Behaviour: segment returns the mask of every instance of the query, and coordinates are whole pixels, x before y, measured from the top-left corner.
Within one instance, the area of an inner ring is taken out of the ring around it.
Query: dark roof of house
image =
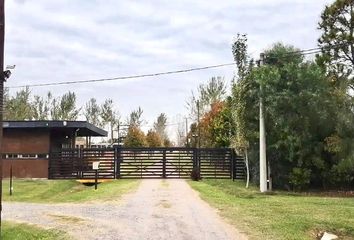
[[[85,121],[67,121],[47,120],[40,120],[36,121],[3,121],[3,129],[46,129],[63,131],[68,130],[74,131],[77,130],[77,136],[107,136],[107,131],[97,127],[94,125]]]

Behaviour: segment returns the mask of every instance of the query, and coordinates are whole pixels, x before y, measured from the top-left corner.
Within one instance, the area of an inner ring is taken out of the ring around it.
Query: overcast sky
[[[16,68],[6,86],[123,76],[191,68],[232,62],[231,44],[237,33],[247,33],[249,40],[249,52],[255,57],[274,42],[280,41],[303,49],[316,47],[319,34],[317,24],[324,6],[332,1],[322,0],[192,0],[164,1],[160,0],[140,1],[96,0],[8,0],[6,6],[5,64],[16,64]],[[181,121],[181,117],[187,114],[185,102],[193,89],[213,76],[224,76],[229,82],[235,70],[232,66],[213,70],[133,80],[121,80],[113,82],[72,85],[68,86],[33,88],[34,94],[43,94],[49,90],[56,95],[61,95],[69,90],[76,92],[80,107],[93,96],[101,103],[107,98],[112,98],[124,120],[130,111],[141,106],[144,111],[144,118],[147,122],[145,129],[151,125],[159,113],[163,112],[168,115],[170,124]]]

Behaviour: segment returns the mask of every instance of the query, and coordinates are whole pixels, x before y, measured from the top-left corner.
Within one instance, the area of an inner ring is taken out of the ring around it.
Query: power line
[[[163,72],[152,73],[137,75],[121,76],[109,78],[92,79],[86,80],[68,81],[48,83],[43,83],[23,85],[14,86],[10,86],[7,88],[16,89],[14,88],[35,87],[53,86],[64,85],[77,84],[88,83],[101,82],[121,80],[129,79],[133,79],[159,76],[184,73],[196,71],[200,71],[208,69],[219,68],[229,66],[233,66],[236,64],[234,63],[227,63],[202,67],[191,68],[187,69],[176,70]],[[342,43],[330,46],[320,47],[294,51],[285,53],[281,56],[273,57],[268,55],[266,58],[270,58],[277,59],[290,56],[295,54],[299,54],[304,56],[319,53],[321,53],[323,50],[336,48],[350,43]]]
[[[124,76],[109,78],[93,79],[87,80],[69,81],[61,82],[47,83],[31,84],[27,85],[11,86],[7,87],[10,88],[15,88],[34,87],[53,86],[74,84],[87,83],[100,82],[111,81],[129,79],[143,78],[148,77],[153,77],[157,76],[174,74],[190,72],[195,71],[201,71],[201,70],[217,68],[228,66],[235,65],[235,63],[224,63],[226,64],[221,64],[202,67],[178,70],[162,72],[145,74],[137,75]]]
[[[325,50],[335,49],[339,47],[348,45],[351,43],[347,42],[344,42],[346,43],[341,43],[335,44],[331,46],[325,46],[313,48],[302,50],[298,50],[290,52],[283,53],[281,56],[272,56],[266,55],[266,58],[270,58],[277,59],[285,57],[292,56],[298,54],[305,56],[306,55],[310,55],[323,52]],[[276,54],[274,53],[269,53],[272,54]]]
[[[286,59],[290,57],[294,57],[297,53],[299,56],[314,55],[312,54],[322,53],[322,50],[320,50],[314,51],[316,50],[308,52],[301,53],[297,51],[292,52],[288,52],[281,55],[282,56],[277,56],[265,55],[265,60],[270,59],[275,60]]]
[[[184,124],[184,122],[175,122],[171,123],[167,123],[164,125],[165,127],[174,126],[182,124]],[[142,127],[147,128],[152,128],[155,126],[153,125],[149,125],[151,124],[147,125],[142,125]]]

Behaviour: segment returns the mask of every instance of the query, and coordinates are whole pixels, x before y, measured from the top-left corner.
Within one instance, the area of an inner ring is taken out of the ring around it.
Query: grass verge
[[[86,186],[74,180],[22,180],[16,179],[13,184],[14,191],[12,196],[10,196],[8,191],[9,187],[9,180],[3,180],[3,200],[11,202],[27,202],[48,203],[83,202],[100,200],[98,201],[106,201],[117,200],[121,195],[137,188],[139,184],[139,180],[114,180],[110,182],[105,182],[98,185],[98,190],[94,190],[94,186]]]
[[[7,240],[66,240],[70,239],[68,235],[61,231],[57,230],[48,230],[40,228],[36,226],[25,224],[16,223],[10,222],[4,222],[2,228],[2,238],[0,239]]]
[[[286,239],[290,240],[315,239],[324,231],[328,231],[339,235],[341,239],[354,239],[354,198],[335,198],[308,196],[283,192],[276,192],[271,195],[259,193],[257,188],[253,187],[245,189],[243,182],[233,182],[229,180],[204,180],[199,182],[189,181],[189,184],[200,193],[201,198],[205,200],[220,211],[220,214],[227,219],[239,229],[244,231],[248,235],[250,239]]]

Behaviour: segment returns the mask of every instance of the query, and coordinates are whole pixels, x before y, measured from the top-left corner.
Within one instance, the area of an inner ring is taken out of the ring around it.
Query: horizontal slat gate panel
[[[65,178],[66,179],[74,179],[78,178],[83,179],[95,179],[95,172],[92,168],[92,163],[95,161],[100,161],[100,169],[98,172],[98,177],[102,179],[115,179],[115,160],[114,149],[102,149],[98,148],[96,149],[84,149],[68,150],[64,149],[60,152],[55,152],[51,153],[49,170],[49,174],[50,178],[57,179]]]
[[[56,179],[68,179],[77,178],[80,161],[78,158],[78,150],[68,150],[64,151],[55,153],[51,153],[49,165],[49,178]]]
[[[163,159],[163,151],[155,151],[147,149],[118,149],[119,152],[117,161],[119,161],[120,165],[120,173],[119,178],[161,178],[163,173],[162,161]]]
[[[171,178],[190,178],[190,176],[194,166],[193,157],[194,152],[189,150],[173,150],[171,151],[167,151],[166,154],[166,177]]]
[[[199,160],[200,168],[200,174],[202,178],[232,178],[232,153],[230,149],[201,149],[198,156]]]
[[[99,148],[77,149],[64,149],[59,152],[54,152],[50,154],[49,177],[56,179],[67,179],[82,178],[91,179],[95,177],[95,171],[91,170],[93,161],[100,161],[100,168],[97,174],[99,178],[166,178],[190,178],[193,169],[196,168],[200,170],[200,174],[202,178],[231,178],[244,179],[245,175],[243,158],[234,155],[231,149],[226,149],[205,148],[201,149],[191,148],[134,148],[117,147],[113,148]]]
[[[244,180],[246,177],[246,167],[244,159],[241,157],[237,156],[235,159],[234,177],[236,179]]]

